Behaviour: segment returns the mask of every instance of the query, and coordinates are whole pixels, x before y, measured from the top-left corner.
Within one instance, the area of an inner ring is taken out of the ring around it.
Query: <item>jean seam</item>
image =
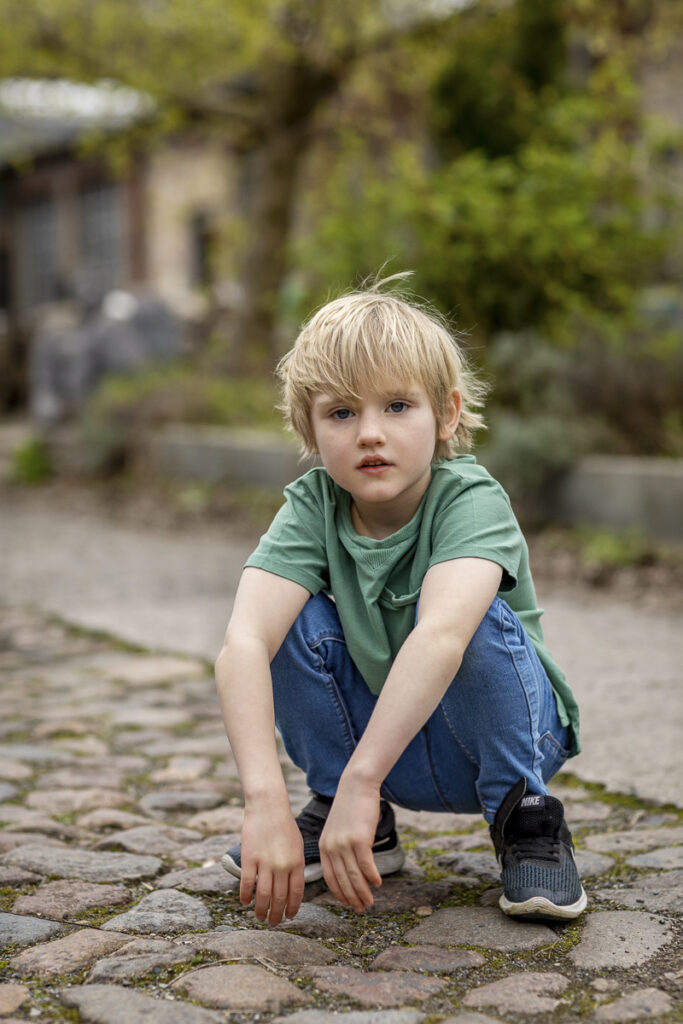
[[[439,702],[439,706],[450,732],[454,739],[465,755],[472,764],[480,770],[481,766],[477,759],[472,755],[458,736],[455,731],[444,706],[443,702]]]
[[[543,784],[543,779],[541,769],[541,755],[538,745],[538,740],[534,740],[533,715],[529,697],[529,693],[514,651],[508,642],[505,626],[503,607],[503,601],[499,610],[500,632],[501,638],[510,658],[523,693],[529,719],[529,733],[533,755],[532,770],[535,778]]]
[[[550,741],[557,749],[559,753],[563,756],[565,760],[568,758],[569,751],[555,736],[552,730],[546,730],[539,738],[539,742],[540,742],[546,739]]]
[[[318,669],[320,677],[324,680],[338,714],[341,723],[347,751],[349,757],[353,754],[357,742],[351,720],[346,705],[341,696],[339,687],[335,678],[328,670],[320,653],[316,650],[309,648],[318,660]]]
[[[324,641],[331,641],[341,643],[346,646],[346,641],[344,637],[336,633],[324,632],[322,635],[311,638],[304,637],[304,641],[311,650],[316,650]]]
[[[444,809],[452,813],[457,813],[457,811],[445,797],[443,793],[435,771],[430,749],[428,731],[428,726],[424,725],[421,731],[424,737],[425,753],[431,781],[435,791]]]

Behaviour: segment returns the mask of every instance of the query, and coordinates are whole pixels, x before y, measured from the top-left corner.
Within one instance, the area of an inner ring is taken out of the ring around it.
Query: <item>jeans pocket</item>
[[[552,732],[548,731],[540,737],[538,744],[539,750],[542,756],[542,761],[541,770],[544,781],[547,781],[555,775],[564,764],[569,755],[569,751],[556,739]]]

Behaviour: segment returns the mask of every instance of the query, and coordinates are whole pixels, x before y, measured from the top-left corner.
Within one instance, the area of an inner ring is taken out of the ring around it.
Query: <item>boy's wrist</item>
[[[357,785],[361,785],[365,787],[379,789],[383,781],[383,777],[380,776],[375,765],[370,761],[363,757],[357,757],[354,755],[347,765],[342,775],[342,779],[348,782]]]
[[[269,808],[278,809],[283,806],[290,807],[289,799],[284,780],[278,782],[271,782],[267,784],[259,784],[252,787],[244,788],[245,811],[255,810],[259,811]]]

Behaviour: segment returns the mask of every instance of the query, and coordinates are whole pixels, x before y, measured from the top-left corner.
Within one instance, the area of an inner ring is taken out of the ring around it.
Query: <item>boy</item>
[[[456,341],[436,315],[376,287],[329,302],[304,326],[293,349],[279,364],[286,416],[309,453],[318,453],[322,463],[284,490],[287,500],[244,568],[216,674],[223,716],[245,794],[245,815],[240,844],[223,857],[224,868],[241,878],[240,898],[247,905],[255,888],[255,916],[274,925],[298,912],[305,882],[322,876],[338,901],[359,911],[372,906],[371,888],[404,862],[389,801],[414,809],[484,813],[502,869],[504,913],[575,918],[586,906],[560,801],[547,795],[546,781],[578,750],[578,711],[569,687],[544,647],[526,545],[503,489],[467,454],[473,430],[480,426],[481,389],[466,367]],[[304,770],[314,797],[295,821],[291,811],[276,749],[275,724],[292,761]]]

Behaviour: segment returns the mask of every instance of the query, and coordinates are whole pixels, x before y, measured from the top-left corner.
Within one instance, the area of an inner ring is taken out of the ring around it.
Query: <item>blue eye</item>
[[[344,408],[336,410],[332,413],[332,418],[339,420],[345,420],[351,416],[351,410]]]
[[[407,403],[403,401],[395,401],[389,404],[389,410],[393,413],[399,413],[404,411],[407,407]]]

